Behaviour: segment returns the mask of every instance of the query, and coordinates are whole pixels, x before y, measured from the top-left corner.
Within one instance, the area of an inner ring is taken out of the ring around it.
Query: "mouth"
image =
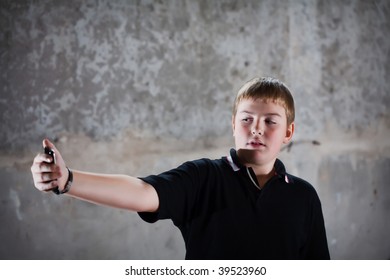
[[[255,148],[256,148],[266,147],[266,145],[262,142],[258,140],[253,140],[249,142],[248,141],[247,146],[249,146]]]

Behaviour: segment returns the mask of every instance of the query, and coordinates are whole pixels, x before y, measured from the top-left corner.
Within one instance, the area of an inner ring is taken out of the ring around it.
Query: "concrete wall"
[[[70,167],[84,170],[140,176],[159,172],[177,165],[184,161],[201,157],[218,158],[226,154],[233,143],[230,123],[232,102],[239,86],[252,77],[262,75],[275,76],[286,82],[294,94],[297,108],[296,129],[293,145],[280,154],[290,173],[303,177],[313,184],[321,197],[332,259],[390,259],[390,190],[386,181],[390,170],[390,121],[389,116],[390,94],[390,2],[386,0],[368,1],[282,0],[242,1],[130,1],[124,0],[68,1],[9,1],[0,3],[0,178],[0,259],[184,259],[184,246],[180,233],[169,220],[150,225],[142,222],[135,213],[90,204],[70,198],[41,193],[33,187],[29,169],[33,158],[40,149],[42,137],[53,138]]]

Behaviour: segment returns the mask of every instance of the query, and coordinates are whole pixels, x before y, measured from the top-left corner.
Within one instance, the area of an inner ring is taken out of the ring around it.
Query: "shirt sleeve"
[[[322,260],[326,260],[330,259],[330,258],[325,227],[321,203],[319,198],[316,192],[314,190],[314,195],[311,202],[311,219],[310,232],[307,246],[306,251],[306,259]]]
[[[172,219],[175,225],[180,225],[190,217],[193,211],[199,187],[203,176],[200,174],[199,167],[195,162],[187,162],[176,168],[157,175],[153,175],[141,178],[140,179],[146,182],[154,187],[159,197],[159,209],[155,213],[141,212],[137,214],[145,221],[151,223],[161,219]]]

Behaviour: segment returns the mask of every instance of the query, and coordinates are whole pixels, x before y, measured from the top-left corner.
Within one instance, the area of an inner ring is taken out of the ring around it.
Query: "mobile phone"
[[[51,156],[52,158],[52,163],[54,164],[56,163],[56,159],[54,150],[53,150],[50,148],[46,146],[45,148],[44,146],[44,153]]]
[[[44,147],[44,153],[51,156],[52,158],[52,162],[49,164],[55,164],[56,162],[56,158],[54,150],[48,147]],[[58,186],[57,186],[47,191],[51,191],[50,190],[57,194],[59,193]]]

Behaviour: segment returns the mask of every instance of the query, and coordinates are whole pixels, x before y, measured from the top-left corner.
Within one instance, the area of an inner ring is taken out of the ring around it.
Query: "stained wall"
[[[296,104],[296,132],[291,146],[284,148],[280,155],[289,172],[310,181],[319,193],[322,202],[331,254],[333,259],[390,259],[390,191],[385,180],[390,171],[389,119],[390,5],[389,1],[328,1],[322,0],[278,1],[120,1],[48,1],[33,1],[2,1],[0,5],[0,219],[1,259],[184,259],[184,245],[180,233],[170,221],[162,221],[152,225],[142,222],[137,214],[39,192],[33,187],[30,169],[33,157],[41,150],[41,141],[45,136],[55,141],[70,168],[107,173],[122,173],[137,176],[155,174],[189,160],[202,157],[217,158],[226,155],[233,143],[231,127],[231,107],[238,88],[246,81],[255,76],[274,76],[284,81],[293,92]]]

